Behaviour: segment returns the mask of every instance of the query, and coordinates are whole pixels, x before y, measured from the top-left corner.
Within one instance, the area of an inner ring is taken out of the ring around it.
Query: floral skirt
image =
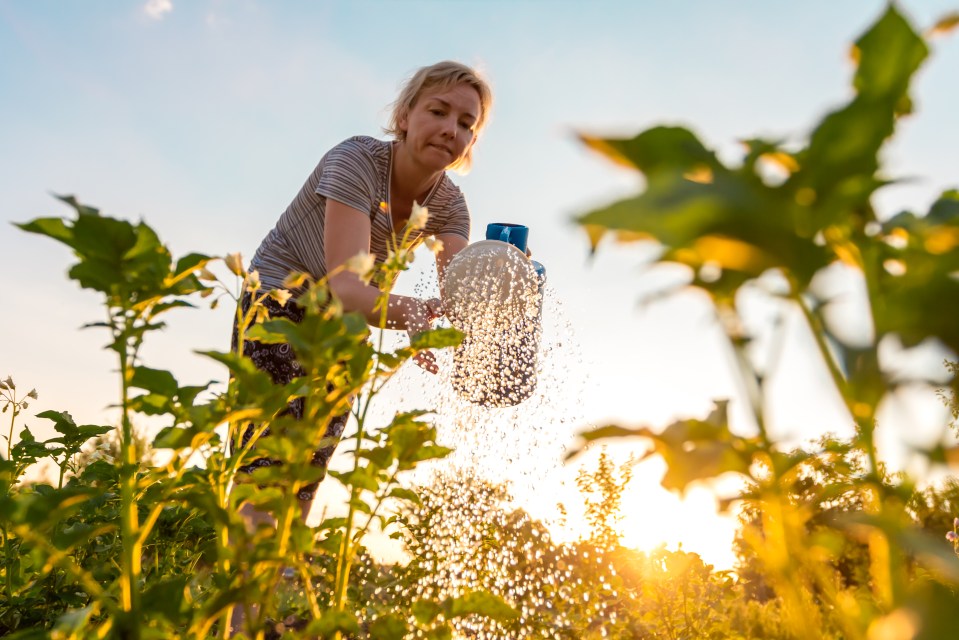
[[[269,374],[275,384],[286,384],[305,373],[296,359],[292,349],[289,344],[268,344],[246,339],[243,351],[244,355],[250,358],[257,368]],[[322,437],[322,441],[332,443],[314,450],[311,464],[326,469],[347,424],[349,412],[331,418]],[[267,296],[262,303],[268,311],[271,318],[286,318],[298,323],[303,319],[305,310],[290,300],[284,305]],[[283,460],[267,458],[257,458],[238,468],[240,472],[248,474],[261,467],[283,465]],[[290,402],[288,408],[282,413],[300,420],[304,415],[305,398],[300,397]],[[231,442],[231,451],[245,447],[257,431],[256,424],[250,423],[244,429],[239,442]],[[296,487],[297,499],[312,500],[315,496],[319,481]],[[246,292],[241,302],[243,313],[247,312],[251,303],[251,296]],[[236,349],[238,338],[237,328],[234,322],[232,341],[232,349]],[[269,426],[260,434],[260,438],[270,436]]]

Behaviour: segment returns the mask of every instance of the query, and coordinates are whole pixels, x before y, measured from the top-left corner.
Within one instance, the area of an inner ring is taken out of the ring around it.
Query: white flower
[[[280,303],[281,306],[285,306],[292,296],[292,295],[288,290],[284,289],[275,289],[270,291],[270,295],[273,299]]]
[[[430,236],[424,239],[424,243],[431,252],[436,255],[443,251],[444,247],[443,240]]]
[[[370,282],[375,264],[375,256],[370,253],[361,251],[347,260],[344,264],[346,271],[353,273],[359,276],[362,281],[366,284]]]
[[[408,224],[412,229],[421,229],[425,228],[429,215],[427,207],[422,207],[414,201]]]

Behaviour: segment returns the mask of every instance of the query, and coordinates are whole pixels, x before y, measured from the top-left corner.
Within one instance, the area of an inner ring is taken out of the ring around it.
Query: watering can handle
[[[504,242],[509,242],[510,228],[503,226],[500,232],[500,240]]]

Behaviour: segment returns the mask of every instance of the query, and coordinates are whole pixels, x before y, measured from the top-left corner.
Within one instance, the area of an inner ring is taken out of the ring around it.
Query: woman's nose
[[[455,139],[457,132],[457,124],[455,120],[450,120],[445,123],[444,129],[444,133],[450,137],[451,139]]]

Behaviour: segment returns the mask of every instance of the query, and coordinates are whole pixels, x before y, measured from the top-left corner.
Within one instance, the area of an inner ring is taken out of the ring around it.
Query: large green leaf
[[[694,172],[700,170],[717,170],[722,168],[714,153],[706,148],[693,133],[682,127],[658,126],[645,131],[630,139],[606,139],[583,135],[579,137],[589,147],[601,153],[619,164],[636,169],[648,176],[660,171]]]
[[[143,366],[138,366],[133,369],[133,373],[130,382],[130,386],[152,392],[167,397],[172,397],[177,393],[178,387],[176,379],[171,372],[163,370],[154,369]]]
[[[857,41],[855,49],[858,65],[854,80],[857,95],[849,104],[826,116],[812,134],[808,148],[798,154],[802,168],[791,180],[789,186],[794,189],[807,189],[820,202],[826,202],[850,182],[873,177],[879,165],[878,151],[893,132],[897,115],[910,110],[908,92],[911,78],[928,54],[927,45],[891,3],[884,15]],[[868,191],[862,194],[863,204],[870,194]]]
[[[890,3],[885,13],[855,44],[859,63],[854,79],[854,85],[859,95],[865,98],[880,100],[890,100],[894,103],[907,94],[911,77],[928,55],[928,46],[898,10],[895,3]]]
[[[628,428],[612,425],[604,426],[582,434],[584,442],[597,441],[613,438],[631,437],[644,439],[652,443],[653,447],[642,458],[658,455],[666,462],[667,470],[661,482],[664,488],[684,492],[690,484],[696,481],[712,479],[726,473],[748,474],[754,455],[760,448],[757,440],[734,435],[729,429],[725,402],[719,402],[709,416],[702,420],[689,419],[676,421],[659,432],[648,427]],[[576,450],[569,457],[578,454]]]
[[[782,193],[740,174],[727,173],[717,174],[710,183],[695,182],[676,172],[664,172],[651,177],[644,193],[579,217],[580,224],[620,231],[626,231],[652,238],[670,247],[669,259],[697,268],[707,263],[755,277],[771,268],[782,268],[804,282],[831,260],[828,252],[813,236],[815,230],[802,219],[809,212]]]

